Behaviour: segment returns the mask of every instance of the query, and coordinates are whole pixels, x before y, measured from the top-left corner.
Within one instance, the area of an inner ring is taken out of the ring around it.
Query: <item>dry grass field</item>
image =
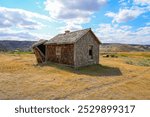
[[[101,56],[100,61],[101,65],[96,65],[75,69],[61,65],[50,63],[47,65],[36,65],[35,55],[31,54],[15,54],[1,53],[0,56],[0,99],[44,99],[48,100],[55,99],[86,99],[150,99],[150,53],[145,53],[139,52],[141,53],[117,53],[118,58],[109,57],[107,58]]]

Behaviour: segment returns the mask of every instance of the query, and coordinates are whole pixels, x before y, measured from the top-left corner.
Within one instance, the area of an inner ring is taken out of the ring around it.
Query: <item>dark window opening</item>
[[[38,47],[43,54],[45,55],[45,45],[42,44],[38,46]]]
[[[91,46],[93,45],[89,46],[89,55],[90,59],[93,59],[93,46]]]

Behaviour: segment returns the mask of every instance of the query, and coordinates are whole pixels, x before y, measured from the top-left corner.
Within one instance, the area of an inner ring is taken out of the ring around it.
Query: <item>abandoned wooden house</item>
[[[69,65],[74,67],[78,67],[85,66],[93,64],[98,64],[99,62],[99,46],[101,43],[90,28],[88,29],[80,30],[72,32],[68,31],[65,31],[65,33],[56,35],[56,36],[51,39],[47,41],[46,40],[42,40],[36,43],[32,46],[37,59],[38,63],[48,62],[52,62],[64,64]]]

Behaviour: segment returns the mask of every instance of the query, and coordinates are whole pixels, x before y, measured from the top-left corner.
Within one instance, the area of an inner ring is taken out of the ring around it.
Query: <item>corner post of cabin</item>
[[[76,68],[76,44],[75,42],[73,48],[74,46],[73,50],[74,48],[74,59],[73,57],[74,61],[74,68]]]
[[[47,64],[47,45],[45,45],[45,61]]]
[[[101,44],[99,44],[98,53],[98,60],[97,64],[101,63],[100,62],[100,48]]]

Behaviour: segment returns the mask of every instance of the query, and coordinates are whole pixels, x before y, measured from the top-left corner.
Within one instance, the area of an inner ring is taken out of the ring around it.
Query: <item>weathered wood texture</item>
[[[89,32],[76,42],[75,45],[74,50],[75,48],[75,67],[88,66],[86,65],[98,64],[99,62],[99,45],[98,41],[97,41],[95,36],[89,31]],[[90,58],[89,53],[89,46],[93,46],[93,59]]]
[[[45,57],[43,53],[42,53],[38,47],[34,47],[33,50],[34,52],[38,63],[42,63],[45,62]]]
[[[74,65],[74,45],[72,44],[63,44],[59,45],[51,44],[50,45],[46,45],[46,61],[48,61],[58,63],[70,65]],[[60,55],[56,55],[56,49],[57,47],[61,48],[61,52]]]

